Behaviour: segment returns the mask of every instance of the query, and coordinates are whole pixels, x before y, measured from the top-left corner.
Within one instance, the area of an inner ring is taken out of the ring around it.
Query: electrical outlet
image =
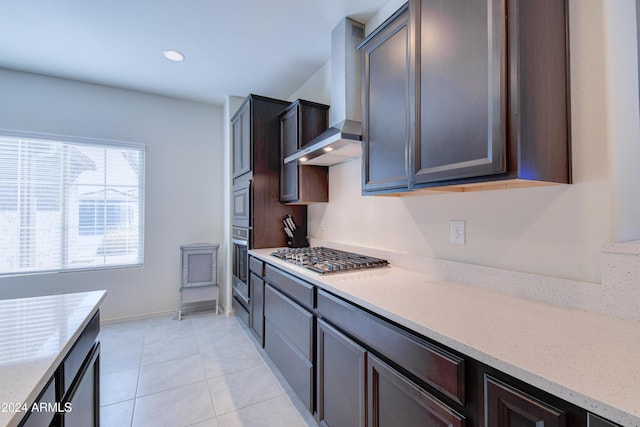
[[[451,224],[451,243],[466,245],[465,224],[465,220],[452,220],[450,224]]]

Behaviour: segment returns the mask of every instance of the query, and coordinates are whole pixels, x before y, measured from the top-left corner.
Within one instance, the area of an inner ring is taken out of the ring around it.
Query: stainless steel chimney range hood
[[[361,91],[361,58],[356,46],[364,37],[364,25],[349,18],[344,18],[332,32],[331,85],[331,98],[330,119],[331,127],[312,140],[305,146],[290,156],[284,159],[284,163],[296,161],[302,165],[331,166],[361,156],[362,152],[361,144],[362,134],[361,120],[362,114]]]

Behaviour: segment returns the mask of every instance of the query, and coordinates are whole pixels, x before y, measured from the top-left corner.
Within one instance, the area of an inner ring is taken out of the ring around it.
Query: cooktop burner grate
[[[308,269],[317,273],[323,274],[347,271],[384,267],[388,266],[388,261],[383,259],[358,254],[324,247],[307,247],[305,248],[287,248],[279,249],[271,255],[291,263]]]

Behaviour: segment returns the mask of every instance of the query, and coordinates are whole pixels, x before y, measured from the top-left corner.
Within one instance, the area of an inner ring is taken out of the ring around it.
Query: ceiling
[[[228,95],[245,96],[252,93],[275,97],[288,97],[330,58],[330,33],[343,16],[349,16],[361,22],[368,19],[389,0],[0,0],[0,68],[13,69],[216,104],[222,104]],[[185,61],[174,63],[164,58],[161,52],[166,49],[177,49],[185,55]]]

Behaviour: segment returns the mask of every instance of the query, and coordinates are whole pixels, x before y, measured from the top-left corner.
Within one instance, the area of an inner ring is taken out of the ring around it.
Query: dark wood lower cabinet
[[[100,344],[96,343],[86,361],[81,371],[75,379],[63,403],[62,408],[64,412],[62,414],[63,422],[60,424],[66,427],[79,427],[100,426],[99,373]]]
[[[262,304],[253,305],[253,329],[263,320],[264,349],[301,401],[322,427],[584,427],[617,427],[617,425],[588,412],[584,409],[404,327],[345,298],[314,286],[292,272],[266,263],[262,264],[252,259],[252,302],[264,298],[264,318],[259,313]]]
[[[100,343],[97,338],[100,330],[100,315],[99,310],[89,322],[77,339],[32,407],[30,413],[19,422],[19,427],[91,427],[100,425]]]
[[[436,427],[440,426],[455,427],[465,427],[465,421],[464,417],[424,390],[409,380],[403,375],[369,353],[367,358],[368,370],[367,380],[368,388],[368,425],[372,427],[393,427],[397,426],[410,427]]]
[[[484,381],[485,388],[485,409],[486,425],[493,427],[537,427],[541,426],[548,427],[563,427],[567,425],[565,412],[541,401],[486,374]]]
[[[366,427],[366,350],[322,320],[318,320],[317,335],[317,414],[319,425],[327,427]]]
[[[250,304],[251,308],[250,313],[251,318],[250,323],[252,332],[262,347],[264,346],[264,281],[252,272],[250,275]]]
[[[290,298],[268,283],[265,285],[264,304],[264,349],[305,406],[310,412],[314,412],[314,367],[313,360],[314,348],[313,341],[315,325],[315,316]]]

